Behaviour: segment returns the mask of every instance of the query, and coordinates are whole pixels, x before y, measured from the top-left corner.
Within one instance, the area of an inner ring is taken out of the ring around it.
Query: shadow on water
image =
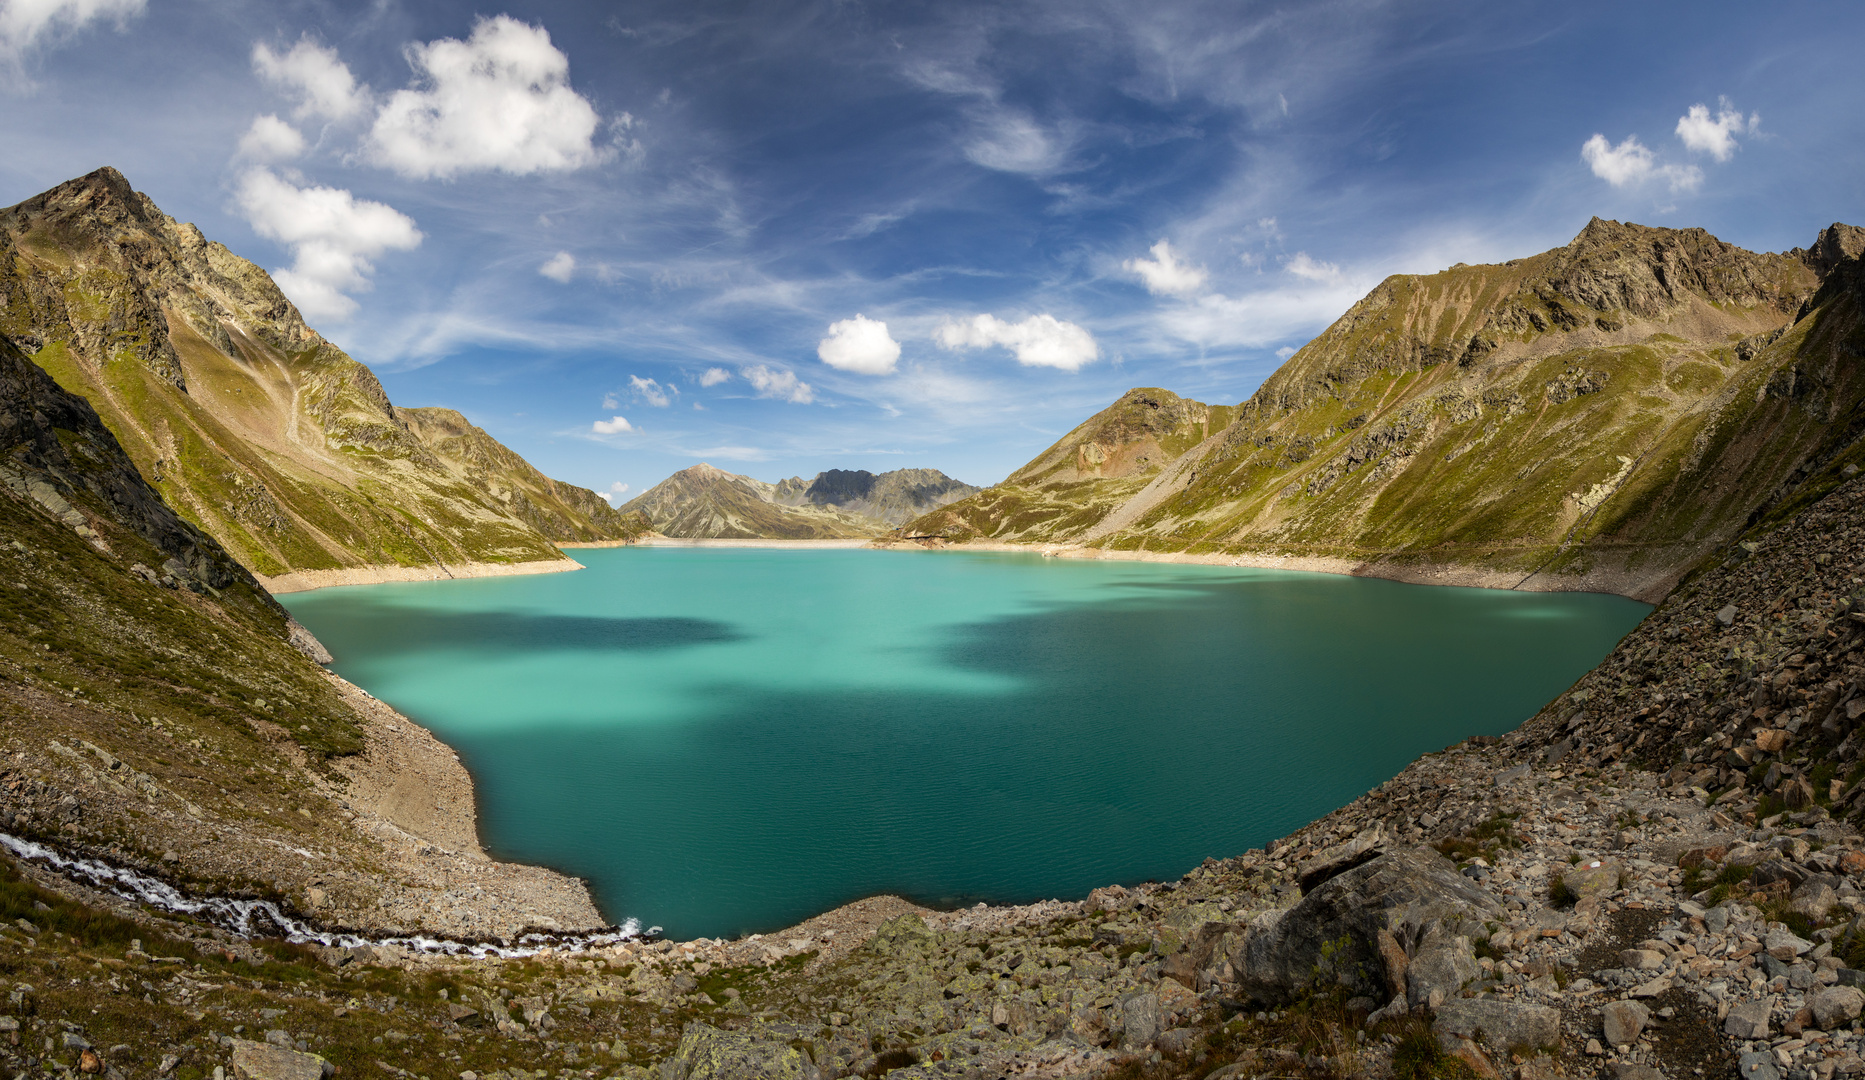
[[[954,669],[1015,674],[1014,689],[991,695],[881,689],[802,690],[716,683],[704,718],[678,727],[639,725],[596,730],[539,717],[522,731],[463,733],[454,740],[483,786],[485,840],[500,855],[545,863],[590,879],[610,917],[635,916],[682,936],[771,931],[860,896],[891,892],[942,904],[1078,896],[1101,884],[1175,877],[1208,856],[1235,855],[1350,801],[1417,757],[1470,735],[1509,730],[1591,666],[1644,612],[1643,606],[1606,597],[1565,621],[1512,618],[1513,598],[1464,590],[1298,583],[1268,589],[1223,582],[949,626],[939,657]]]
[[[439,651],[483,652],[507,656],[523,652],[598,651],[657,651],[742,641],[746,636],[727,622],[699,618],[574,616],[495,611],[473,612],[423,611],[418,618],[381,619],[370,610],[319,612],[318,626],[335,628],[327,632],[337,651],[384,660]]]

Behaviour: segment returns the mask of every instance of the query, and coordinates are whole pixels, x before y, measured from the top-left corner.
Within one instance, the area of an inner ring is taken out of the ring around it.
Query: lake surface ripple
[[[771,931],[861,896],[893,892],[936,906],[1075,897],[1106,883],[1175,878],[1207,857],[1239,854],[1354,799],[1428,750],[1513,728],[1600,660],[1650,607],[1612,595],[1511,593],[1255,569],[1047,559],[1027,554],[647,548],[575,551],[588,570],[566,574],[325,589],[280,598],[336,654],[335,670],[430,728],[459,751],[478,786],[483,841],[496,856],[551,866],[590,879],[605,913],[687,937]]]

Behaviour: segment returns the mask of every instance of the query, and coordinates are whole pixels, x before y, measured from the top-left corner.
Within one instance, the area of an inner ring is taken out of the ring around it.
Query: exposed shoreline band
[[[254,573],[255,578],[273,595],[300,592],[330,587],[416,581],[462,579],[556,573],[583,569],[583,565],[566,556],[556,560],[541,560],[518,563],[488,563],[474,562],[446,565],[409,566],[370,566],[329,569],[294,570],[280,575],[271,576]]]
[[[1061,558],[1100,561],[1125,561],[1274,569],[1392,580],[1404,583],[1528,592],[1587,592],[1615,594],[1653,605],[1676,584],[1672,576],[1657,580],[1603,572],[1585,575],[1563,575],[1498,571],[1452,563],[1425,564],[1416,566],[1324,556],[1272,556],[1243,553],[1200,554],[1109,549],[1060,544],[1025,544],[991,541],[929,544],[882,539],[868,542],[865,546],[886,550],[909,548],[934,551],[1019,553]]]

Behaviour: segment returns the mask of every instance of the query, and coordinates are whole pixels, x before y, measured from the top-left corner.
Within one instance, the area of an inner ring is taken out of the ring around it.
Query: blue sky
[[[1524,256],[1567,242],[1592,215],[1707,230],[1751,250],[1803,247],[1830,221],[1865,222],[1864,8],[1856,4],[1130,3],[508,3],[252,3],[241,0],[0,0],[0,204],[109,163],[168,211],[270,270],[325,335],[377,370],[397,404],[454,406],[554,476],[630,496],[697,460],[772,480],[832,468],[936,467],[971,483],[993,483],[1130,386],[1157,385],[1212,403],[1233,403],[1385,275]]]

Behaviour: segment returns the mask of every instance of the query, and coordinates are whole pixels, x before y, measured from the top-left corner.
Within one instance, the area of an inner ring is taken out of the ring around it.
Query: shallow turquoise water
[[[1208,856],[1236,855],[1353,799],[1429,749],[1512,728],[1598,661],[1650,609],[1629,599],[1596,594],[1520,594],[1264,570],[1043,559],[1034,555],[828,550],[626,548],[575,552],[588,569],[568,574],[327,589],[282,600],[336,654],[335,670],[433,729],[459,751],[478,783],[483,838],[492,852],[588,877],[609,918],[635,917],[685,938],[773,930],[852,899],[889,891],[940,906],[1078,896],[1101,884],[1176,877]]]

